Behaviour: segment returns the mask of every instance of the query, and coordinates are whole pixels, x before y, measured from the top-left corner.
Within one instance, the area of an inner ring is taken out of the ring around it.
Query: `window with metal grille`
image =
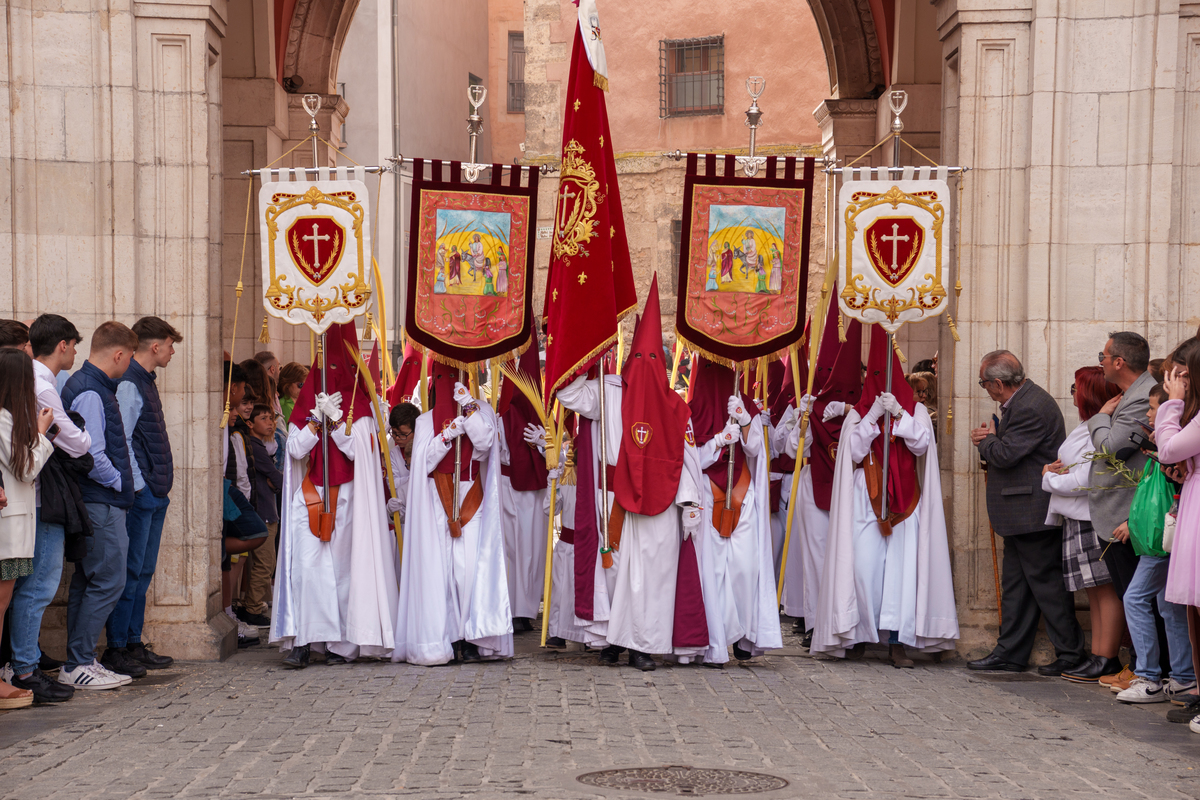
[[[525,62],[525,53],[523,32],[509,32],[508,41],[508,82],[507,109],[508,113],[525,113],[525,89],[524,84]]]
[[[724,87],[724,36],[700,38],[660,41],[660,118],[695,115],[723,115]]]

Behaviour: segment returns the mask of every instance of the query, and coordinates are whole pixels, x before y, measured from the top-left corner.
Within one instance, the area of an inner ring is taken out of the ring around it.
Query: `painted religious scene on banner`
[[[787,208],[783,206],[713,205],[709,206],[706,291],[779,295],[782,287]]]
[[[506,296],[508,291],[511,252],[510,237],[513,217],[510,212],[468,209],[438,208],[436,215],[436,233],[435,294],[486,296]]]

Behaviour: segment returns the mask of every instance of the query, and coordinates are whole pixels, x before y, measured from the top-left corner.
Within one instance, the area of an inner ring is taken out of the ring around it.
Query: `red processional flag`
[[[543,317],[546,330],[546,367],[544,388],[547,405],[556,390],[592,365],[615,342],[618,321],[638,307],[606,109],[607,71],[595,0],[579,0],[578,23],[575,35],[565,109],[559,185]]]

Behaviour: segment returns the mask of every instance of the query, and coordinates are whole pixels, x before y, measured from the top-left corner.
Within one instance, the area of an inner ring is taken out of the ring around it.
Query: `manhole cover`
[[[608,770],[584,774],[578,778],[578,782],[602,788],[680,796],[731,795],[759,793],[786,788],[788,781],[775,776],[751,772],[721,769],[695,768],[687,766],[669,766],[665,767],[632,768]]]

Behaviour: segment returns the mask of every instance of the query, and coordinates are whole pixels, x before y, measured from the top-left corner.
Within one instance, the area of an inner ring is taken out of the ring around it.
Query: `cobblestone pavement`
[[[63,706],[22,710],[0,715],[0,796],[11,798],[324,798],[444,797],[633,798],[648,795],[587,787],[574,780],[582,773],[616,767],[685,765],[757,771],[785,778],[791,785],[760,797],[943,798],[1200,797],[1200,736],[1164,719],[1168,705],[1120,707],[1107,691],[1029,675],[983,677],[959,665],[922,662],[914,670],[897,670],[875,657],[848,664],[805,656],[798,648],[720,670],[701,667],[662,667],[650,673],[598,667],[592,653],[541,654],[533,634],[522,634],[517,657],[509,662],[426,668],[375,662],[287,671],[279,666],[280,653],[266,647],[245,651],[224,664],[188,663],[116,691],[81,694]]]

